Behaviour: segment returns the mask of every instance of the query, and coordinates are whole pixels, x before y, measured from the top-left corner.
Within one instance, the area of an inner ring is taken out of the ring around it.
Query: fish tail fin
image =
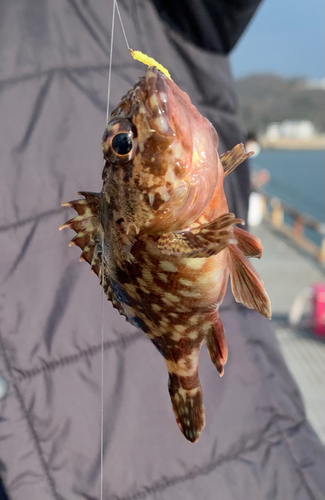
[[[218,313],[217,311],[216,313],[213,325],[207,334],[206,339],[206,343],[209,354],[212,362],[215,366],[221,376],[223,376],[224,370],[224,365],[226,364],[228,356],[228,352],[223,325]]]
[[[194,443],[199,439],[201,432],[205,425],[205,414],[203,402],[202,392],[198,376],[198,370],[194,375],[188,376],[180,376],[174,373],[169,372],[169,392],[177,424],[187,440]]]
[[[101,281],[101,262],[103,229],[98,216],[101,197],[101,193],[83,192],[78,192],[79,195],[83,195],[85,199],[74,200],[63,204],[64,207],[72,207],[77,211],[78,215],[68,221],[60,227],[60,230],[67,228],[73,229],[78,234],[70,241],[69,246],[75,245],[81,248],[82,252],[80,257],[80,261],[84,260],[89,263],[93,271],[98,275]]]
[[[249,309],[254,309],[261,314],[271,320],[271,306],[269,298],[265,290],[264,284],[259,275],[237,245],[230,245],[228,250],[230,259],[230,271],[232,291],[236,301],[241,303]]]
[[[242,251],[245,256],[250,257],[255,257],[259,259],[261,258],[263,251],[263,247],[260,239],[235,225],[233,229],[233,234],[236,240],[237,240],[237,244],[238,248]]]

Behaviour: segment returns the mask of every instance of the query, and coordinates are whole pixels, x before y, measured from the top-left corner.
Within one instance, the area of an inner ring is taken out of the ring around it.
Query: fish
[[[261,257],[263,249],[260,240],[239,227],[244,222],[229,211],[223,185],[225,177],[250,156],[241,143],[220,156],[218,152],[219,140],[216,130],[191,102],[190,97],[153,65],[126,94],[111,115],[102,139],[104,166],[102,176],[103,184],[101,192],[78,192],[83,198],[63,204],[76,210],[78,215],[59,228],[71,228],[77,233],[70,243],[82,249],[80,260],[86,261],[97,275],[108,299],[126,320],[144,332],[164,358],[168,373],[168,389],[177,424],[187,440],[196,443],[205,424],[205,413],[198,369],[201,346],[205,343],[212,362],[222,377],[227,359],[227,347],[223,325],[219,315],[219,307],[223,300],[229,279],[235,300],[250,309],[254,309],[267,318],[271,318],[271,305],[261,279],[247,257]]]

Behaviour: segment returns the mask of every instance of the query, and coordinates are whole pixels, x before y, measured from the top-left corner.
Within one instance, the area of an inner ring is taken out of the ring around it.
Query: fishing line
[[[120,12],[117,2],[116,3],[116,7],[120,22],[120,23],[123,33],[128,50],[130,50],[130,48],[124,27]]]
[[[100,500],[103,500],[103,473],[104,451],[104,445],[103,447],[104,439],[104,403],[104,298],[105,294],[104,289],[102,294],[101,313],[101,408],[100,417],[101,421],[100,424],[101,428],[100,435],[100,472],[101,476],[100,483]],[[104,276],[104,256],[103,258],[104,242],[102,238],[102,255],[101,278],[103,284]]]
[[[114,0],[113,5],[112,21],[111,30],[111,35],[110,52],[109,69],[108,80],[107,101],[106,123],[107,124],[108,123],[109,115],[110,96],[111,88],[111,84],[112,64],[113,42],[114,42],[115,20],[115,16],[117,3],[116,0]]]
[[[103,288],[101,310],[101,417],[100,448],[100,500],[103,500],[103,477],[104,455],[104,312],[105,292]],[[117,12],[128,51],[130,48],[123,23],[118,5],[117,0],[113,0],[113,7],[111,29],[110,54],[109,59],[108,85],[107,92],[106,127],[109,120],[110,97],[111,91],[112,61],[114,39],[116,10]],[[101,274],[102,286],[105,286],[104,275],[104,233],[103,231],[102,239]],[[105,214],[102,215],[105,219]]]
[[[124,26],[118,5],[117,0],[114,0],[113,7],[112,21],[111,32],[110,58],[109,65],[108,88],[107,95],[107,105],[106,120],[106,124],[108,123],[109,115],[110,94],[111,90],[111,84],[112,64],[113,42],[114,42],[115,20],[115,11],[117,11],[120,23],[126,44],[126,45],[129,51],[130,49]]]
[[[105,290],[103,288],[101,310],[101,397],[100,428],[101,428],[100,435],[100,500],[103,500],[103,478],[104,456],[104,314]],[[115,25],[115,17],[117,4],[116,0],[114,0],[113,7],[111,29],[111,35],[110,50],[108,79],[107,96],[106,127],[109,119],[110,96],[111,88],[112,61]],[[102,286],[105,287],[104,272],[104,247],[105,243],[104,238],[104,230],[102,237],[101,276]]]

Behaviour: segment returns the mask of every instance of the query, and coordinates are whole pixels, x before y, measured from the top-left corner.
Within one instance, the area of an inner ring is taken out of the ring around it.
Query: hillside
[[[245,130],[261,133],[270,122],[281,122],[285,120],[309,120],[313,122],[319,132],[325,132],[325,115],[324,111],[325,97],[325,90],[321,88],[310,88],[303,79],[285,79],[279,76],[268,74],[262,74],[260,75],[253,75],[240,79],[236,81],[236,87],[239,103],[239,114],[241,123]]]

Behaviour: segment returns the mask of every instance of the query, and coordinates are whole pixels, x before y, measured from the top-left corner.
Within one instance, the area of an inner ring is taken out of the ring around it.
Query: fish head
[[[223,171],[218,152],[218,136],[212,124],[199,113],[186,93],[154,66],[147,70],[146,74],[122,99],[119,105],[113,112],[104,134],[102,143],[105,162],[103,173],[103,192],[114,197],[116,214],[119,220],[123,219],[127,232],[132,226],[137,234],[141,232],[150,234],[179,230],[188,226],[199,217],[212,199],[218,180],[223,179]]]

